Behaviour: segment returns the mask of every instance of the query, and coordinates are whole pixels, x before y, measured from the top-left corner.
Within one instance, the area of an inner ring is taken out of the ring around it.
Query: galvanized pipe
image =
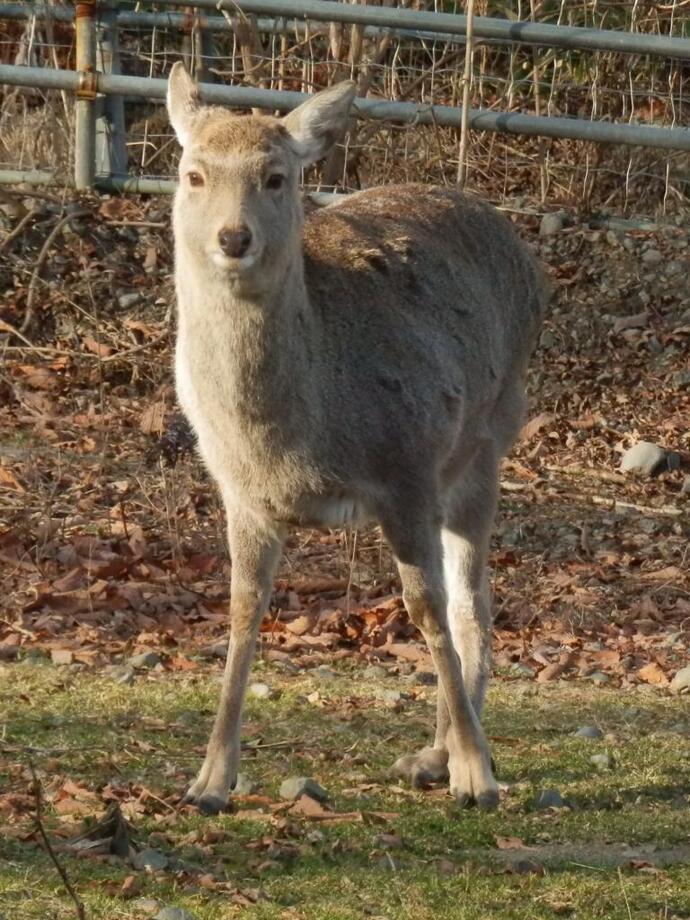
[[[75,185],[77,189],[88,189],[93,187],[95,174],[96,140],[94,101],[96,97],[96,47],[95,24],[95,0],[79,0],[76,7],[76,27],[75,31],[76,51],[76,68],[78,72],[77,98],[75,105],[75,160],[74,165]]]
[[[245,13],[262,14],[299,20],[352,23],[372,26],[423,30],[465,35],[467,28],[467,18],[461,15],[342,3],[331,0],[219,0],[194,0],[194,5],[199,8],[224,9],[231,14],[239,9]],[[474,17],[474,33],[478,39],[492,39],[507,43],[539,45],[575,50],[612,51],[658,55],[690,60],[690,40],[684,38],[518,21],[512,21],[486,17]],[[180,0],[158,0],[163,5],[180,5]]]
[[[127,154],[124,97],[112,94],[105,97],[104,114],[96,120],[96,171],[101,174],[127,175]],[[97,54],[97,71],[104,73],[121,73],[117,9],[118,0],[102,0],[98,9],[99,15],[96,50]]]
[[[120,11],[117,16],[117,24],[120,29],[140,29],[165,28],[186,31],[190,28],[191,18],[189,14],[172,12]],[[74,8],[65,6],[47,7],[41,4],[37,5],[18,3],[0,3],[0,18],[20,20],[36,16],[40,19],[51,17],[57,22],[74,22]],[[438,41],[463,45],[466,41],[463,36],[437,32],[386,28],[368,26],[363,28],[363,37],[369,39],[378,39],[386,33],[394,38],[417,41]],[[258,32],[266,33],[306,35],[307,23],[299,21],[288,22],[285,18],[257,17]],[[210,16],[199,14],[197,20],[203,29],[214,32],[229,32],[228,20],[221,16]]]
[[[473,109],[469,114],[469,124],[472,129],[523,135],[573,139],[596,142],[669,149],[690,150],[690,128],[667,128],[623,123],[617,124],[573,118],[538,116],[515,113],[504,113]],[[361,98],[356,98],[355,103],[356,112],[367,119],[418,124],[432,124],[459,128],[461,123],[461,109],[447,106],[426,105]],[[200,88],[204,101],[241,108],[258,108],[272,110],[292,110],[309,96],[298,92],[269,90],[252,87],[202,84]],[[0,83],[51,89],[74,89],[81,76],[70,71],[0,65]],[[117,75],[99,74],[97,78],[98,92],[113,93],[148,99],[165,99],[167,84],[166,80]]]
[[[408,10],[400,8],[353,5],[323,0],[225,0],[225,9],[232,14],[239,8],[245,12],[276,17],[258,20],[259,31],[281,31],[286,28],[285,19],[300,27],[304,20],[331,22],[357,23],[365,26],[365,37],[376,37],[386,30],[395,36],[436,40],[464,40],[466,33],[466,17],[461,15]],[[530,44],[574,50],[607,51],[669,57],[690,60],[690,39],[678,37],[528,22],[518,22],[488,17],[475,17],[475,34],[478,39],[505,44]],[[189,14],[135,11],[122,11],[117,22],[124,27],[156,27],[189,28]],[[41,17],[49,15],[58,21],[72,21],[74,12],[68,7],[8,3],[0,5],[0,18],[24,18],[34,15]],[[216,31],[227,31],[227,21],[222,17],[211,16],[200,19],[204,27]],[[217,0],[194,0],[194,7],[218,10]],[[184,6],[183,0],[159,0],[163,4]]]

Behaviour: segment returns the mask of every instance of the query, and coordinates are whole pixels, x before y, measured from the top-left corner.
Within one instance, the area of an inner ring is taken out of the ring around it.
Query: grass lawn
[[[137,851],[150,846],[166,855],[169,865],[158,871],[137,870],[125,859],[107,853],[89,857],[61,851],[58,856],[86,908],[87,917],[108,920],[154,916],[163,905],[184,908],[199,920],[233,917],[350,920],[357,918],[577,918],[581,920],[690,917],[690,709],[687,698],[654,689],[614,690],[580,680],[540,685],[531,681],[496,679],[491,687],[485,719],[504,792],[498,813],[460,812],[444,790],[414,791],[387,777],[387,768],[396,757],[426,744],[432,732],[435,688],[411,675],[373,675],[350,658],[316,670],[291,673],[259,660],[253,676],[276,691],[272,699],[247,701],[244,737],[249,748],[241,768],[256,784],[256,794],[237,798],[237,811],[208,819],[176,806],[177,796],[199,765],[217,695],[220,664],[201,663],[196,671],[140,671],[131,685],[122,685],[106,673],[34,660],[2,666],[0,773],[0,916],[12,920],[76,917],[75,907],[36,835],[29,761],[33,762],[44,790],[44,823],[55,847],[104,813],[109,802],[119,801]],[[328,792],[333,815],[312,817],[291,813],[278,796],[279,783],[289,775],[313,776]],[[538,811],[533,800],[541,789],[557,789],[570,807]],[[590,741],[572,735],[582,725],[599,726],[604,737]],[[609,754],[610,764],[592,764],[594,754]],[[386,690],[404,694],[397,703]]]

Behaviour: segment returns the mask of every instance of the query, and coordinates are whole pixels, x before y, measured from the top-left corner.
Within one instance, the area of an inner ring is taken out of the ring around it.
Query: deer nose
[[[232,258],[242,258],[246,253],[252,241],[252,236],[251,232],[247,226],[243,225],[236,228],[223,228],[219,233],[218,239],[220,247],[224,254]]]

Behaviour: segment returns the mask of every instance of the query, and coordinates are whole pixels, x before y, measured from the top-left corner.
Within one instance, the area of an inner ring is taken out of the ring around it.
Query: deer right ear
[[[201,99],[198,87],[181,62],[176,62],[171,69],[168,83],[167,98],[167,105],[170,121],[181,146],[184,147],[188,141],[193,121],[201,106]]]

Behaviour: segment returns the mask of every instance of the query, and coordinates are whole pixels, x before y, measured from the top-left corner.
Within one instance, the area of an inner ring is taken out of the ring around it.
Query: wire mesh
[[[223,13],[224,29],[213,15],[214,28],[207,28],[209,16],[173,15],[170,25],[135,24],[136,11],[125,10],[120,25],[120,64],[123,74],[164,77],[175,60],[183,60],[202,80],[310,92],[347,77],[357,80],[360,95],[435,105],[459,105],[465,49],[463,38],[414,37],[385,30],[309,21],[294,22]],[[474,57],[472,106],[489,110],[668,126],[690,125],[690,65],[683,61],[617,52],[572,51],[478,41]],[[686,207],[690,186],[689,154],[562,140],[472,132],[467,186],[494,201],[522,208],[545,203],[621,213],[676,214]],[[332,153],[324,165],[305,179],[312,186],[354,188],[390,181],[454,182],[457,173],[458,131],[437,125],[402,125],[364,122],[353,125],[347,144]],[[631,0],[622,3],[603,0],[518,0],[508,3],[477,0],[476,15],[677,36],[690,34],[690,0],[656,3]],[[58,94],[14,90],[4,93],[0,115],[0,167],[66,169],[70,154],[71,100]],[[131,99],[126,105],[128,167],[132,174],[168,178],[174,175],[178,151],[161,104]],[[0,58],[3,62],[73,67],[73,33],[71,24],[32,17],[0,25]],[[463,12],[462,5],[434,7],[445,12]]]

